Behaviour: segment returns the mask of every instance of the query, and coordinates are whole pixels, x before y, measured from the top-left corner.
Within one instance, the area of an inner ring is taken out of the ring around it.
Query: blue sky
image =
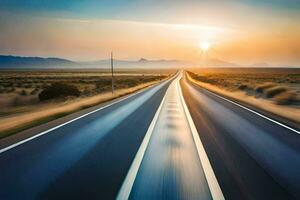
[[[150,1],[142,0],[84,0],[86,1],[80,0],[0,0],[0,10],[4,11],[21,12],[31,14],[42,13],[52,15],[64,13],[66,15],[83,17],[110,18],[126,18],[130,19],[139,18],[148,18],[149,12],[155,15],[154,11],[157,10],[162,11],[166,13],[183,10],[187,7],[192,6],[205,6],[209,5],[214,6],[232,5],[234,4],[249,7],[271,9],[281,12],[290,12],[299,11],[300,7],[300,3],[299,0],[226,0],[228,1],[220,0],[201,1],[197,0],[154,0]]]

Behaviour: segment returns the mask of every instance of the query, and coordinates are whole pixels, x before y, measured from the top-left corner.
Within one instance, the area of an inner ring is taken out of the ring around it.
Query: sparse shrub
[[[4,82],[3,81],[2,86],[7,88],[8,87],[12,87],[13,86],[13,82]]]
[[[108,90],[109,87],[110,89],[111,85],[111,80],[109,79],[101,79],[97,81],[96,80],[95,87],[96,91],[98,92],[102,92]]]
[[[30,84],[26,84],[25,83],[24,88],[32,88],[32,85]]]
[[[15,87],[11,87],[8,91],[9,92],[14,92],[15,91]]]
[[[19,94],[23,96],[26,96],[27,94],[26,90],[21,90],[21,92]]]
[[[42,89],[44,89],[50,86],[51,86],[51,84],[43,83],[41,86]]]
[[[242,84],[243,85],[239,85],[238,88],[240,90],[245,90],[249,88],[248,85]]]
[[[298,101],[296,93],[290,92],[284,92],[280,94],[275,97],[275,102],[280,105],[290,105],[297,102]]]
[[[132,79],[125,79],[118,82],[122,82],[119,84],[126,87],[133,87],[137,85],[138,83],[139,85],[139,80],[136,80],[136,81]]]
[[[295,84],[300,83],[300,81],[294,80],[290,80],[289,83]]]
[[[16,85],[16,87],[20,87],[18,88],[22,87],[22,83],[21,82],[17,82]]]
[[[111,84],[111,80],[109,79],[101,79],[97,81],[96,82],[95,84],[96,88],[101,89],[103,87],[107,86]]]
[[[261,85],[257,87],[256,87],[255,91],[258,93],[264,93],[264,91],[270,88],[275,87],[275,84],[269,83]]]
[[[80,91],[79,90],[76,86],[63,83],[52,83],[51,85],[46,87],[39,95],[39,98],[41,101],[48,100],[52,99],[65,97],[70,96],[78,96],[80,95]]]
[[[282,93],[287,91],[287,88],[278,86],[276,87],[275,87],[267,89],[265,93],[266,93],[266,97],[268,98],[272,98]]]
[[[32,95],[34,95],[38,93],[39,91],[40,90],[36,88],[34,89],[29,93]]]

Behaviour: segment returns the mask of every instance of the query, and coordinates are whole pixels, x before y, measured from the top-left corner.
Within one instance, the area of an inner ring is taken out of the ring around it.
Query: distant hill
[[[31,57],[25,57],[6,55],[0,55],[0,67],[1,69],[8,68],[8,69],[15,68],[19,69],[24,68],[51,68],[70,67],[79,67],[79,64],[75,62],[69,60],[58,58],[51,58]]]
[[[239,65],[234,63],[229,62],[217,59],[209,59],[209,60],[201,62],[199,64],[206,67],[239,67]]]
[[[288,65],[282,64],[272,64],[261,62],[263,63],[256,63],[251,65],[250,67],[259,68],[298,68],[300,67]]]
[[[110,68],[110,59],[105,59],[96,61],[76,62],[70,60],[59,58],[52,58],[30,57],[26,57],[6,55],[0,55],[0,69],[44,69],[74,68]],[[114,59],[114,66],[117,68],[161,68],[184,67],[190,66],[201,65],[211,67],[234,67],[238,66],[236,64],[216,59],[210,59],[203,63],[193,63],[184,61],[174,60],[166,60],[162,59],[158,60],[150,60],[145,58],[141,58],[137,60],[122,60]]]
[[[97,61],[79,62],[75,62],[70,60],[59,58],[53,58],[31,57],[26,57],[6,55],[0,55],[0,69],[45,69],[74,68],[110,68],[110,59],[99,60]],[[182,66],[186,65],[187,63],[183,61],[171,60],[150,60],[143,58],[138,59],[140,60],[122,60],[114,59],[114,66],[117,68],[142,68],[146,67],[157,68],[168,68]]]
[[[76,69],[85,68],[97,68],[101,69],[106,68],[110,68],[110,59],[106,59],[94,61],[78,62],[60,58],[53,58],[31,57],[26,57],[6,55],[0,55],[0,69],[63,69],[67,68],[71,69],[78,68]],[[175,60],[168,60],[162,59],[158,60],[154,60],[143,58],[135,60],[126,60],[114,59],[114,64],[115,68],[126,69],[133,68],[131,69],[146,68],[156,68],[197,67],[236,67],[266,67],[264,68],[273,67],[290,67],[292,66],[278,65],[271,65],[267,63],[256,63],[250,66],[245,65],[241,65],[229,62],[222,60],[212,58],[205,61],[193,62],[195,63],[185,61]]]
[[[251,65],[250,67],[272,67],[267,63],[261,62],[263,63],[256,63]]]
[[[142,68],[146,67],[157,68],[166,68],[177,67],[186,66],[188,62],[183,61],[173,60],[150,60],[143,58],[138,59],[140,60],[122,60],[114,59],[114,66],[117,68]],[[91,68],[102,68],[109,67],[110,65],[111,60],[109,59],[103,59],[105,60],[101,60],[90,62],[80,62],[80,65]]]

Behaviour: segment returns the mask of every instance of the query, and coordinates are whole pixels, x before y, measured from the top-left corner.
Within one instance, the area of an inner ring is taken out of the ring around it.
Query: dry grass
[[[30,107],[43,104],[45,103],[39,101],[39,94],[47,87],[56,83],[64,83],[78,88],[80,92],[80,98],[85,97],[89,97],[108,92],[111,90],[111,79],[110,74],[102,70],[98,71],[93,71],[61,70],[60,71],[54,70],[48,71],[0,71],[0,104],[1,108],[0,113],[0,117],[10,115],[8,114],[13,114],[16,109],[26,106]],[[158,74],[155,70],[151,75],[150,71],[145,71],[144,69],[143,73],[132,71],[122,71],[120,74],[118,71],[115,75],[115,89],[121,89],[133,87],[145,83],[163,79],[170,74],[164,73]],[[69,97],[65,98],[55,99],[56,102],[65,101],[69,99]],[[170,71],[162,71],[166,73]]]
[[[241,91],[250,96],[254,96],[258,98],[262,98],[270,100],[274,103],[278,103],[278,99],[280,99],[280,104],[283,104],[292,106],[296,106],[300,104],[300,100],[299,96],[300,92],[300,69],[253,69],[249,68],[243,69],[220,69],[202,69],[192,70],[191,77],[195,79],[204,83],[208,83],[216,86],[225,90],[234,92]],[[282,98],[288,98],[285,100]]]
[[[300,119],[299,92],[300,94],[300,68],[288,73],[284,73],[275,71],[262,72],[253,70],[248,73],[239,69],[238,72],[225,72],[220,69],[218,70],[214,69],[214,71],[209,71],[193,70],[198,73],[189,73],[190,80],[203,87],[215,92],[254,106],[258,108],[275,114],[299,123]]]
[[[0,138],[7,136],[36,125],[41,124],[82,109],[97,105],[97,104],[117,98],[136,91],[154,84],[170,76],[172,74],[140,74],[132,72],[129,75],[129,72],[119,74],[115,73],[115,92],[113,96],[111,93],[111,80],[109,74],[103,75],[103,72],[97,74],[96,72],[58,71],[39,71],[9,72],[0,72],[0,81],[1,85],[0,104],[1,108],[0,115]],[[80,91],[80,97],[65,97],[44,102],[39,100],[38,95],[45,86],[61,82],[76,86]],[[16,88],[13,90],[7,90],[12,87]]]

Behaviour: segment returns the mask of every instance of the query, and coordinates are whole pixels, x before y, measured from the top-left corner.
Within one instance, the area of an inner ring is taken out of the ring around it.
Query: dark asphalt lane
[[[52,131],[46,134],[0,154],[0,199],[114,199],[124,179],[152,119],[164,95],[169,83],[167,82],[151,88],[102,110],[96,112]]]
[[[184,79],[181,82],[183,94],[201,139],[203,143],[226,200],[227,199],[282,199],[300,199],[300,135],[224,100],[197,86]]]

